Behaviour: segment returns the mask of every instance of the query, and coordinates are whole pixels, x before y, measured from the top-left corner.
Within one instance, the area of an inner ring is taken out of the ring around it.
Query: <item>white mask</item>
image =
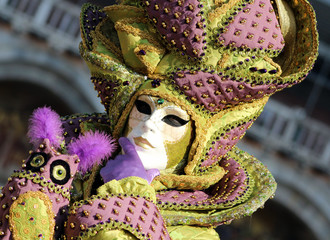
[[[128,128],[125,135],[134,145],[139,156],[146,170],[154,168],[161,170],[166,168],[168,160],[165,143],[170,143],[172,144],[181,140],[186,133],[188,127],[187,127],[190,117],[186,112],[174,104],[163,99],[141,94],[136,101],[134,106],[131,111],[128,121]]]

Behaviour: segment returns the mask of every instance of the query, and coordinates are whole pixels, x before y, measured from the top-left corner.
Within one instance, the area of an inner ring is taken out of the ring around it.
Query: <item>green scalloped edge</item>
[[[217,138],[215,137],[221,136],[222,133],[226,133],[226,131],[228,129],[240,127],[238,126],[243,122],[247,122],[252,121],[250,127],[253,123],[261,113],[263,110],[263,108],[261,108],[258,112],[242,120],[234,122],[235,123],[229,124],[226,127],[226,129],[224,128],[223,128],[213,133],[213,134],[209,140],[208,140],[203,149],[200,160],[198,162],[196,165],[195,171],[198,175],[202,175],[203,174],[219,162],[220,161],[216,161],[212,164],[211,165],[202,167],[201,164],[201,159],[205,159],[207,151],[212,145],[212,141],[220,141],[215,139]],[[245,135],[246,131],[243,133],[243,137]],[[200,170],[203,170],[203,172],[198,171]],[[233,148],[235,146],[234,144]]]
[[[83,233],[79,236],[75,237],[75,239],[84,239],[96,236],[100,230],[101,231],[118,230],[118,229],[125,230],[129,232],[137,238],[140,239],[146,239],[144,240],[151,239],[145,235],[143,237],[141,232],[138,232],[138,230],[130,226],[130,224],[118,221],[118,222],[111,221],[110,223],[107,222],[103,224],[98,224],[94,227],[90,227],[89,226],[88,231],[80,232]]]
[[[70,209],[70,213],[75,210],[79,208],[85,204],[89,204],[90,201],[97,200],[97,199],[104,200],[109,200],[109,198],[116,197],[120,198],[124,197],[141,198],[142,198],[152,203],[153,203],[152,200],[148,196],[144,196],[136,194],[108,194],[104,196],[98,195],[93,195],[87,199],[85,200],[81,200],[77,202],[73,203]]]
[[[175,204],[175,205],[170,203],[161,205],[158,205],[160,209],[165,210],[179,210],[179,211],[183,209],[186,210],[199,210],[197,211],[206,210],[223,209],[232,207],[245,201],[249,198],[253,191],[254,185],[255,187],[255,182],[253,178],[252,179],[252,174],[248,172],[241,159],[238,159],[231,157],[243,167],[246,175],[249,180],[249,183],[246,183],[247,187],[247,189],[245,193],[241,194],[238,198],[233,201],[230,201],[226,203],[217,204],[211,205],[213,204],[207,204],[203,205],[203,203],[202,203],[197,206],[196,205],[192,206],[188,206],[188,203],[182,206],[183,205]]]
[[[54,183],[50,182],[46,182],[51,179],[48,179],[40,180],[40,176],[41,177],[38,173],[34,172],[28,173],[27,171],[23,171],[23,172],[14,173],[10,176],[13,178],[17,178],[21,179],[25,178],[29,180],[32,180],[32,182],[39,185],[43,187],[47,187],[50,190],[58,194],[60,194],[65,198],[69,199],[70,201],[70,191],[69,189],[62,186],[63,185],[57,185],[59,186],[55,187]],[[35,174],[36,174],[36,176],[32,176]]]

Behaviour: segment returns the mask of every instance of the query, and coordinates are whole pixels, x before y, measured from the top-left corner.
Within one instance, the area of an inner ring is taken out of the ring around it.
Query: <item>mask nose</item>
[[[157,108],[149,117],[144,123],[142,127],[144,131],[149,131],[154,133],[158,131],[158,127],[157,126],[158,124],[161,120],[162,115],[160,111]]]
[[[147,119],[145,122],[142,123],[142,128],[144,132],[156,132],[156,130],[157,128],[155,123],[152,118]]]

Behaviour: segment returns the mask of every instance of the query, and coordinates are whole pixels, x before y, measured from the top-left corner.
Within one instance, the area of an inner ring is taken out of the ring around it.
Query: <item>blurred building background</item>
[[[264,209],[258,211],[251,217],[235,221],[231,225],[218,227],[222,240],[287,240],[328,240],[330,235],[330,30],[327,15],[330,11],[330,0],[311,0],[317,14],[320,37],[320,55],[312,72],[303,83],[274,95],[262,114],[239,145],[245,150],[254,155],[268,167],[279,183],[275,198],[267,202]],[[88,0],[0,0],[0,185],[4,184],[7,178],[26,156],[30,147],[25,136],[29,116],[35,108],[46,105],[50,106],[62,115],[77,113],[104,111],[89,80],[89,72],[79,56],[78,47],[80,40],[79,22],[80,6]],[[113,2],[111,0],[97,1],[89,1],[100,4]]]

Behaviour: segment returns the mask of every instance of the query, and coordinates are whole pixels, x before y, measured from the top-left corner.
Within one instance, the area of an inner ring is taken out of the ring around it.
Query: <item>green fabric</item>
[[[17,201],[12,205],[9,212],[10,214],[9,222],[12,234],[12,239],[51,239],[54,233],[53,229],[55,224],[54,217],[51,207],[51,203],[48,196],[43,193],[39,192],[28,192],[21,195]]]
[[[219,236],[215,230],[211,228],[202,227],[184,226],[171,226],[173,227],[168,227],[168,229],[170,236],[172,240],[192,240],[190,239],[199,240],[220,240]],[[92,237],[84,238],[81,239],[88,240],[102,240],[106,239],[117,240],[133,240],[137,239],[137,238],[128,232],[124,230],[111,230],[107,231],[101,231],[96,235]]]
[[[212,228],[201,227],[185,226],[172,226],[167,228],[169,232],[170,236],[172,240],[188,240],[192,239],[197,240],[220,240],[219,236],[216,231]]]
[[[104,239],[113,240],[133,240],[137,239],[135,236],[124,230],[111,230],[107,231],[101,231],[96,235],[92,237],[84,238],[81,239],[88,240],[106,240]]]
[[[120,41],[122,53],[126,63],[127,64],[132,67],[134,68],[138,68],[139,69],[144,67],[144,66],[136,56],[134,53],[134,49],[136,48],[138,43],[141,43],[141,37],[139,36],[135,36],[122,31],[118,31],[117,33]]]
[[[154,202],[156,199],[155,190],[150,186],[146,180],[138,177],[127,177],[129,178],[122,179],[118,181],[117,180],[113,180],[105,184],[98,188],[98,194],[102,195],[111,194],[128,193],[138,194],[141,196],[145,196],[151,198]],[[214,229],[210,228],[203,227],[185,226],[173,226],[167,227],[172,240],[188,240],[192,239],[201,240],[211,240],[220,239],[218,235]],[[138,239],[130,233],[124,230],[109,230],[107,231],[101,231],[96,235],[92,237],[85,238],[83,239],[90,240],[112,239],[129,240]]]
[[[104,8],[104,10],[107,14],[109,18],[110,18],[112,22],[116,22],[125,18],[130,18],[143,17],[144,15],[142,11],[136,11],[136,9],[128,8],[115,8],[114,10],[113,6],[108,6]],[[116,14],[113,13],[115,12]]]
[[[161,175],[156,177],[150,185],[157,191],[169,189],[176,189],[181,190],[185,189],[189,190],[191,189],[200,190],[209,188],[212,185],[218,182],[222,178],[225,173],[224,169],[219,166],[215,166],[205,174],[201,176],[182,175],[178,175],[164,172],[164,176],[161,171]]]
[[[104,46],[101,41],[98,41],[98,43],[95,48],[95,51],[104,55],[113,59],[119,60],[117,56]]]
[[[237,200],[228,204],[224,203],[222,204],[210,205],[207,210],[207,206],[199,205],[205,210],[197,209],[198,206],[192,206],[188,208],[181,207],[179,204],[162,204],[159,208],[167,226],[188,225],[216,225],[222,222],[230,222],[235,219],[241,218],[247,216],[251,216],[258,208],[262,207],[267,200],[273,197],[277,186],[275,180],[267,168],[260,162],[257,159],[236,147],[228,152],[228,157],[233,159],[241,164],[241,166],[249,173],[250,182],[253,181],[254,185],[249,191],[251,191]]]
[[[137,195],[148,198],[155,203],[156,199],[156,194],[154,188],[149,185],[147,181],[147,180],[137,177],[132,176],[134,177],[129,177],[119,180],[120,181],[114,180],[106,183],[100,187],[99,187],[97,191],[99,195],[115,194],[115,195],[128,193]]]

